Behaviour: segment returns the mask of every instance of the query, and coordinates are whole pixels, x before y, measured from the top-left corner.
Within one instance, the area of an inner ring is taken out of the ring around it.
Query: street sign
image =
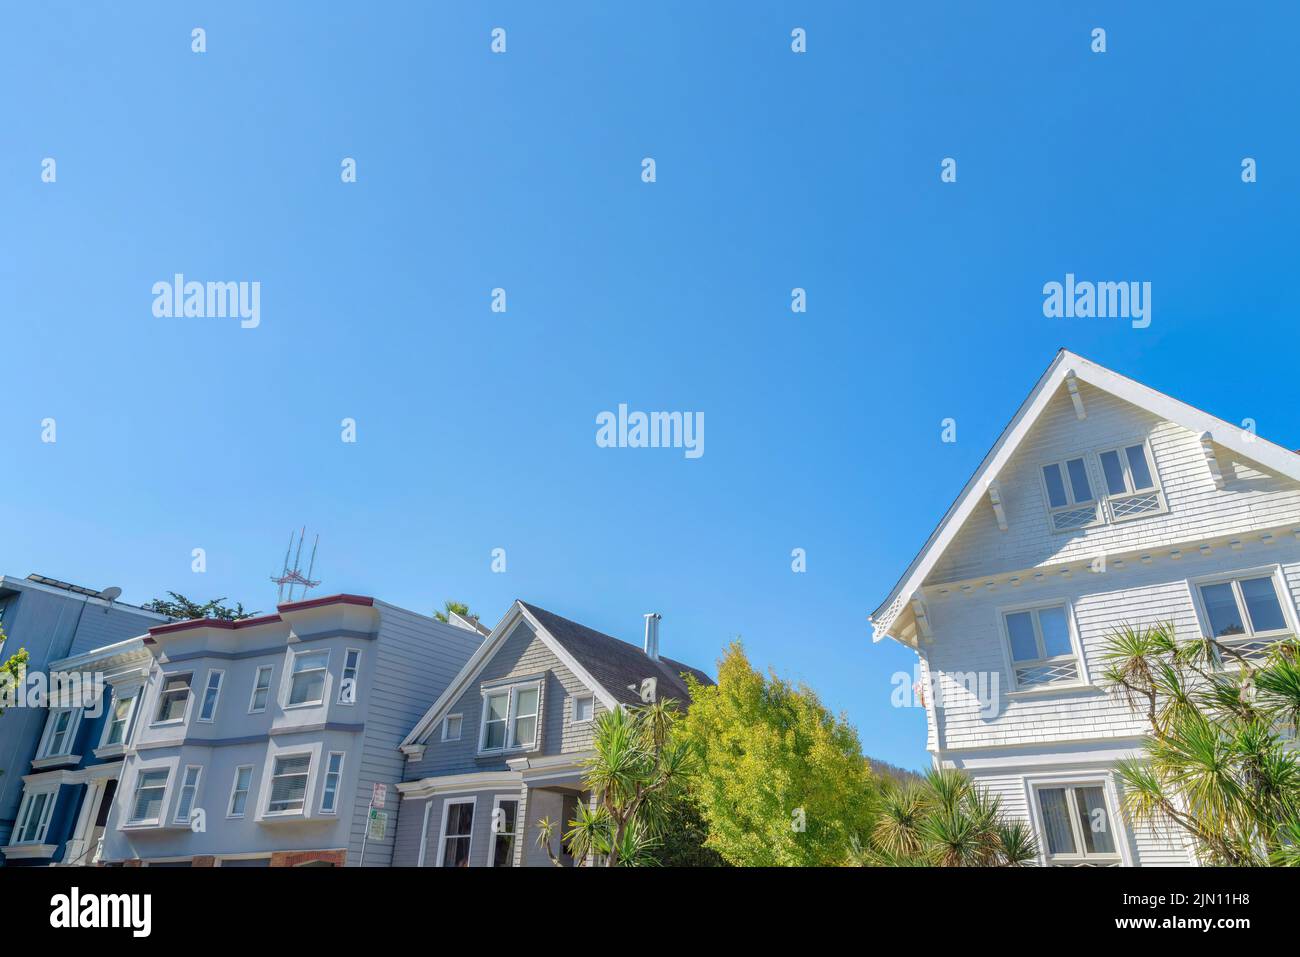
[[[386,797],[387,787],[385,783],[375,782],[372,788],[372,792],[371,807],[384,809]]]
[[[368,837],[374,840],[381,841],[385,838],[388,815],[382,811],[372,810],[369,822],[368,833]]]

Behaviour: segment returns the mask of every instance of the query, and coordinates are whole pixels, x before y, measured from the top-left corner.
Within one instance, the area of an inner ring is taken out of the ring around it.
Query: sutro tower
[[[318,580],[311,580],[319,538],[317,534],[313,547],[306,576],[300,571],[300,560],[305,534],[305,525],[301,531],[292,569],[289,565],[289,556],[294,551],[292,531],[280,576],[272,576],[271,580],[279,585],[277,604],[294,601],[294,586],[302,586],[303,590],[300,598],[305,598],[309,590],[320,584]]]

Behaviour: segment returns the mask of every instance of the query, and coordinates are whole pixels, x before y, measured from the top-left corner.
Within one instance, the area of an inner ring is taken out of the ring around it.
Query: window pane
[[[112,745],[124,743],[126,725],[134,699],[133,697],[119,698],[115,703],[108,736],[106,744]]]
[[[515,718],[513,745],[523,747],[531,746],[534,742],[536,723],[536,716]]]
[[[1039,658],[1032,622],[1031,614],[1027,612],[1019,612],[1005,616],[1011,644],[1012,655],[1013,661],[1031,661]]]
[[[1148,465],[1143,445],[1136,445],[1125,448],[1126,455],[1136,491],[1155,487]]]
[[[1101,453],[1100,460],[1108,493],[1112,495],[1122,495],[1128,491],[1118,453],[1113,451],[1109,451]]]
[[[276,759],[269,807],[269,811],[292,811],[301,810],[304,805],[310,759],[309,754]]]
[[[516,706],[516,713],[520,715],[534,715],[537,713],[538,695],[538,688],[530,688],[519,691],[517,695]]]
[[[1061,788],[1040,788],[1038,794],[1048,846],[1048,852],[1053,855],[1060,854],[1074,854],[1076,850],[1067,809],[1065,791]]]
[[[1242,580],[1240,585],[1254,633],[1287,629],[1287,625],[1271,578],[1265,577],[1256,579]]]
[[[593,715],[594,699],[590,697],[582,697],[576,699],[575,712],[575,720],[580,721],[590,721]]]
[[[448,835],[467,836],[471,833],[474,805],[468,802],[453,804],[449,809],[448,828]]]
[[[508,693],[489,696],[487,704],[488,718],[489,721],[504,720],[507,714],[508,700]]]
[[[1085,846],[1088,853],[1115,853],[1115,847],[1111,833],[1111,827],[1103,795],[1103,789],[1099,786],[1075,788],[1075,794],[1081,829]]]
[[[513,845],[514,839],[513,835],[503,834],[497,834],[495,839],[493,867],[513,867]]]
[[[1059,465],[1055,464],[1043,467],[1043,473],[1048,493],[1049,503],[1053,508],[1063,507],[1070,503],[1066,495],[1061,472]]]
[[[1038,610],[1039,621],[1046,657],[1069,655],[1073,653],[1070,640],[1069,631],[1064,608],[1059,607]]]
[[[1066,463],[1075,502],[1080,503],[1091,501],[1093,498],[1083,459],[1077,458],[1070,460]]]
[[[1201,592],[1210,624],[1213,638],[1245,634],[1245,630],[1232,588],[1229,583],[1201,586]]]
[[[505,720],[496,722],[492,722],[487,725],[484,744],[484,749],[498,749],[504,747],[505,729]]]

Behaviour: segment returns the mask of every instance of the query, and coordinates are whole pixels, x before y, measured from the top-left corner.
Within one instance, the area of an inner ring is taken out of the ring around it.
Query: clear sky
[[[455,596],[494,623],[516,596],[636,642],[645,611],[661,611],[664,653],[710,669],[726,641],[741,635],[755,663],[808,683],[857,726],[868,754],[911,767],[925,765],[923,713],[890,707],[891,676],[913,658],[893,643],[872,646],[866,616],[885,595],[1061,345],[1294,448],[1300,446],[1295,370],[1300,129],[1295,96],[1300,28],[1294,4],[1257,4],[1247,17],[1210,3],[664,3],[7,3],[0,32],[0,489],[0,572],[122,587],[135,603],[172,590],[268,610],[290,528],[319,532],[321,592],[361,592],[425,612]],[[1043,286],[1065,277],[1152,283],[1152,322],[1043,317]],[[260,282],[260,326],[244,329],[236,318],[155,318],[151,288],[178,273],[195,280]],[[704,413],[706,452],[597,447],[595,417],[618,407]],[[1242,183],[1242,158],[1258,160],[1258,183]],[[958,442],[939,441],[944,417],[957,419]],[[791,312],[792,288],[807,289],[807,313]],[[957,182],[940,182],[943,158],[957,160]],[[191,572],[191,549],[206,549],[207,572]],[[205,28],[207,53],[191,52],[192,28]],[[490,51],[492,28],[506,29],[506,53]],[[791,572],[793,548],[807,549],[807,572]],[[791,52],[793,28],[806,29],[807,53]],[[341,182],[343,158],[356,159],[357,183]],[[1106,53],[1091,52],[1093,27],[1106,29]],[[492,289],[506,289],[506,313],[490,310]],[[356,443],[341,441],[342,419],[356,419]],[[655,159],[656,183],[642,182],[643,158]],[[506,549],[506,572],[491,571],[494,548]],[[56,182],[41,182],[44,158],[55,159]]]

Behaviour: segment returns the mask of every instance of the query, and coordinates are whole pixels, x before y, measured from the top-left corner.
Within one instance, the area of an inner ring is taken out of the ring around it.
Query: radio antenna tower
[[[305,534],[305,525],[300,534],[292,569],[289,564],[290,554],[294,552],[292,531],[291,531],[281,574],[270,579],[279,586],[277,604],[294,601],[294,586],[301,586],[303,590],[299,600],[305,599],[310,590],[321,583],[311,578],[314,568],[314,563],[319,542],[319,534],[315,539],[309,562],[309,567],[305,576],[301,573],[300,560]]]

